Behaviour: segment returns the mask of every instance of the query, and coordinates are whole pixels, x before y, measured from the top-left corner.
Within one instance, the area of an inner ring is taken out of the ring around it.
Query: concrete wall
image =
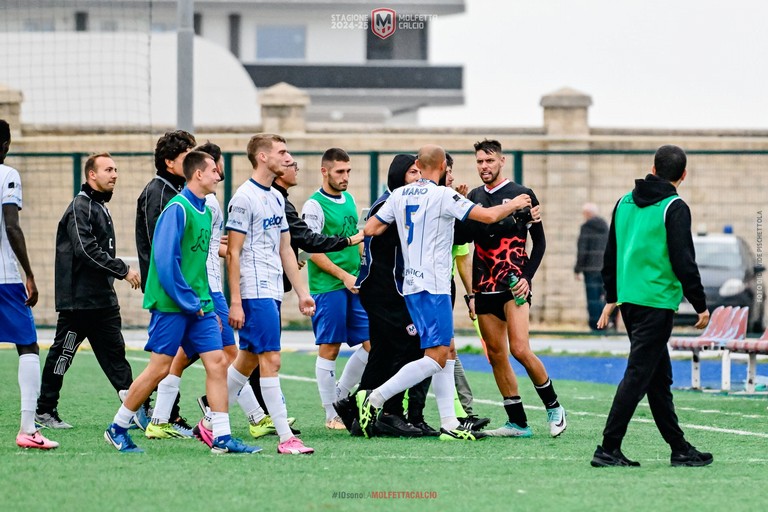
[[[548,245],[544,261],[533,282],[534,296],[533,323],[542,328],[586,328],[586,309],[582,282],[574,279],[576,239],[581,221],[581,205],[586,201],[598,203],[604,216],[608,217],[616,200],[651,169],[653,150],[664,143],[678,144],[690,152],[698,150],[768,151],[768,132],[586,129],[587,106],[575,106],[583,112],[564,111],[565,121],[548,110],[543,116],[546,121],[543,127],[470,129],[391,129],[373,126],[331,127],[308,124],[306,131],[287,135],[291,152],[313,152],[307,156],[296,155],[300,165],[299,185],[290,191],[290,197],[299,210],[308,196],[321,185],[319,154],[333,145],[352,151],[415,151],[423,144],[436,142],[452,152],[471,151],[473,143],[486,137],[500,139],[508,155],[504,173],[512,177],[512,150],[534,151],[580,149],[594,150],[650,151],[642,154],[530,155],[524,156],[524,183],[533,189],[542,205]],[[138,135],[65,133],[37,133],[22,130],[22,136],[15,137],[7,163],[20,170],[24,186],[24,210],[21,217],[42,298],[34,313],[39,324],[54,324],[56,317],[53,307],[53,274],[54,240],[57,222],[72,197],[72,162],[66,158],[18,158],[12,153],[64,151],[152,152],[159,133]],[[692,208],[694,230],[702,222],[714,233],[729,224],[757,251],[757,221],[762,219],[768,181],[768,155],[689,155],[689,176],[679,191]],[[118,255],[135,258],[134,227],[136,197],[154,173],[151,157],[116,157],[120,175],[114,198],[109,204],[116,226]],[[197,133],[198,141],[213,140],[226,151],[237,151],[232,170],[233,190],[251,175],[244,151],[250,133]],[[147,324],[148,314],[141,310],[141,295],[122,282],[116,282],[126,326]],[[360,208],[368,206],[370,158],[366,155],[352,155],[352,192]],[[479,186],[473,154],[456,154],[455,174],[458,182]],[[283,310],[285,323],[300,320],[294,294],[287,295]],[[458,301],[455,313],[457,327],[470,327],[462,300]],[[391,155],[379,157],[379,183],[384,183]],[[551,125],[573,127],[574,136],[561,128],[552,134]],[[463,287],[457,283],[460,297]]]

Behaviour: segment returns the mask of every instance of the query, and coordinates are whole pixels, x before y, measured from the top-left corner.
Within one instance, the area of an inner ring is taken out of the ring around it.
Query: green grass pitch
[[[476,443],[442,442],[436,439],[353,439],[344,432],[327,431],[314,380],[314,353],[287,353],[283,355],[282,384],[290,415],[295,417],[305,443],[317,450],[312,456],[277,455],[274,435],[254,442],[265,449],[260,454],[214,456],[197,440],[147,440],[140,431],[130,431],[145,454],[120,454],[104,442],[102,434],[118,407],[118,400],[89,350],[81,350],[66,377],[59,412],[75,429],[44,432],[62,446],[50,452],[17,449],[13,440],[18,428],[17,354],[14,349],[0,350],[0,482],[1,510],[122,511],[134,510],[217,511],[438,510],[442,511],[643,510],[758,510],[763,507],[768,470],[768,400],[676,391],[675,399],[681,423],[691,443],[714,454],[714,465],[703,468],[671,468],[668,449],[655,428],[646,401],[641,403],[623,446],[626,455],[643,463],[641,468],[590,468],[589,461],[600,436],[614,391],[614,386],[567,381],[555,381],[561,401],[568,411],[568,429],[558,440],[548,437],[545,413],[529,380],[521,378],[521,391],[534,432],[533,439],[487,439]],[[493,417],[492,427],[505,419],[491,374],[469,372],[478,414]],[[182,384],[182,410],[191,423],[200,418],[195,398],[204,391],[203,368],[197,364],[186,371]],[[232,413],[233,434],[251,442],[243,413],[237,408]],[[135,372],[140,372],[149,357],[143,352],[133,351],[128,353]],[[435,399],[428,399],[427,420],[437,426]]]

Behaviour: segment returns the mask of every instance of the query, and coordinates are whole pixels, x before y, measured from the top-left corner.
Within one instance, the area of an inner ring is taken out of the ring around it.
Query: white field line
[[[754,432],[744,430],[730,429],[693,424],[683,424],[680,426],[691,429],[714,432],[733,435],[757,437],[768,439],[768,433]],[[574,411],[569,409],[567,414],[577,416],[586,416],[607,419],[607,414],[578,411]],[[281,379],[315,383],[317,379],[305,377],[285,374],[280,374]],[[474,402],[496,406],[503,407],[503,403],[498,401],[474,398]],[[150,360],[143,358],[128,356],[128,360],[146,363]],[[651,419],[633,419],[632,422],[653,424],[655,422]],[[543,411],[545,407],[539,406],[526,405],[526,409],[538,410]],[[199,370],[204,370],[203,366],[195,364],[190,367]],[[719,413],[727,415],[738,415],[735,413]],[[684,409],[699,412],[701,412],[691,408]],[[709,413],[715,413],[719,411],[706,411]]]

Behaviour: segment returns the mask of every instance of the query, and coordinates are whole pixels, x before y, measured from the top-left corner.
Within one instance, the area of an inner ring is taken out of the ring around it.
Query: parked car
[[[696,258],[707,298],[707,305],[710,312],[718,306],[746,306],[750,308],[748,323],[751,332],[763,332],[764,307],[763,290],[758,288],[758,277],[766,268],[762,265],[757,263],[755,257],[747,243],[741,237],[731,234],[716,234],[693,236]],[[693,308],[684,298],[679,307],[676,324],[694,324],[697,316]]]

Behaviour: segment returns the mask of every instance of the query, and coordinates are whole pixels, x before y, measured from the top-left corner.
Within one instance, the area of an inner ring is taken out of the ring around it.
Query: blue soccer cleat
[[[143,453],[142,449],[138,448],[132,440],[126,428],[121,427],[114,423],[109,426],[109,427],[104,434],[104,438],[107,443],[110,444],[120,452],[129,453]]]
[[[260,452],[261,448],[257,446],[252,446],[244,444],[240,439],[234,438],[229,435],[214,438],[212,443],[211,452],[215,454],[234,453],[243,453],[250,454]]]

